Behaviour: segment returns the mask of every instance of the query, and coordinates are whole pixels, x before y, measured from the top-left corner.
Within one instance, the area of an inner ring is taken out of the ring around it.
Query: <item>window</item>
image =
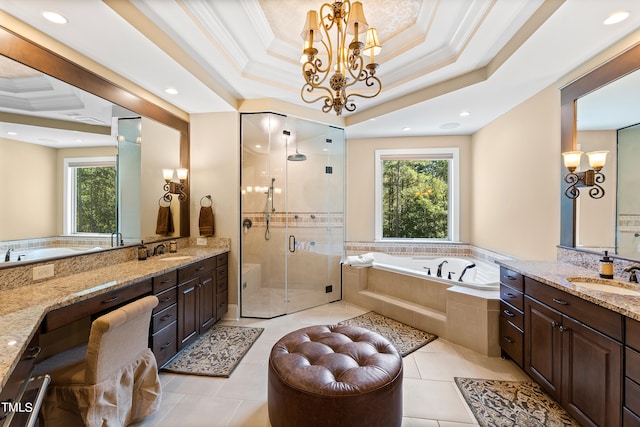
[[[65,158],[65,189],[64,234],[110,234],[116,231],[117,215],[116,202],[117,198],[116,171],[116,162],[115,157],[98,157],[94,158]]]
[[[376,163],[375,170],[376,187],[375,198],[375,240],[397,240],[414,239],[448,241],[458,241],[459,237],[459,148],[454,148],[434,149],[375,150]]]

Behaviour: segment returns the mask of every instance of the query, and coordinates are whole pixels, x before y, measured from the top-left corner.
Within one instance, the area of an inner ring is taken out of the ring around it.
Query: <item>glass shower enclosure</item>
[[[273,113],[246,113],[241,115],[242,166],[241,179],[241,282],[240,301],[241,317],[271,318],[341,299],[340,262],[343,255],[344,233],[344,165],[345,141],[343,129]]]

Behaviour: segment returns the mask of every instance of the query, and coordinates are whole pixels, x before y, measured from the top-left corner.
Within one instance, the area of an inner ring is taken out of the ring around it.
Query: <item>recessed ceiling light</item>
[[[446,123],[441,125],[440,128],[443,129],[454,129],[460,126],[460,123],[452,122],[450,123]]]
[[[66,24],[70,21],[64,16],[56,12],[50,11],[44,11],[43,13],[42,11],[42,16],[49,21],[53,23],[60,24]]]
[[[174,95],[178,94],[178,90],[174,88],[170,87],[166,89],[165,90],[165,91],[167,94]]]
[[[10,132],[7,132],[7,134],[13,136],[17,135],[17,132],[12,131],[8,131]]]
[[[407,132],[411,130],[411,128],[409,127],[405,127],[401,129],[406,132]]]
[[[257,144],[256,146],[255,144],[255,148],[261,148],[261,145]]]
[[[611,14],[603,23],[606,25],[610,25],[615,24],[621,22],[625,20],[629,17],[630,13],[627,11],[621,11]]]
[[[470,115],[471,113],[468,111],[463,111],[458,115],[461,117],[466,117]]]

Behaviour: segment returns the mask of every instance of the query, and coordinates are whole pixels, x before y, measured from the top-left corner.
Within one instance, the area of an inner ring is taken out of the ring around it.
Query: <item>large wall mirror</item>
[[[562,107],[562,151],[579,150],[583,152],[609,150],[606,167],[601,170],[607,178],[603,184],[605,195],[599,199],[589,197],[587,189],[583,189],[578,199],[572,200],[564,196],[565,183],[562,188],[561,217],[561,246],[600,252],[606,250],[622,258],[640,260],[640,200],[636,192],[640,184],[640,88],[640,45],[636,45],[563,88],[561,97]],[[579,170],[588,169],[586,158]]]
[[[157,220],[159,207],[168,205],[161,198],[163,192],[162,168],[189,168],[189,137],[188,122],[19,36],[0,27],[0,178],[5,185],[5,202],[0,213],[0,248],[0,268],[17,262],[78,253],[71,250],[23,250],[43,246],[66,246],[59,242],[48,244],[48,239],[67,240],[74,249],[79,246],[97,250],[153,239],[189,235],[189,201],[180,202],[175,196],[171,204],[173,231],[159,232]],[[11,264],[3,263],[8,257]],[[88,194],[91,201],[84,201]]]

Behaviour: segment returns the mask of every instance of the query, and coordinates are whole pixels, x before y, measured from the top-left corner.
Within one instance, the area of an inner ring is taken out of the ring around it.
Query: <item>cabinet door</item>
[[[623,349],[621,344],[602,334],[572,319],[564,317],[562,321],[563,360],[562,375],[562,404],[576,419],[582,426],[621,426],[622,388],[622,366]]]
[[[199,324],[198,319],[199,312],[198,307],[198,288],[199,282],[197,277],[183,284],[178,287],[178,350],[182,349],[197,337]]]
[[[559,328],[562,320],[561,314],[541,304],[526,296],[525,301],[525,371],[545,389],[555,400],[560,400],[559,392],[561,384],[561,378],[562,336]]]
[[[200,312],[199,321],[199,332],[202,333],[214,324],[216,320],[216,294],[217,290],[213,272],[211,272],[201,277],[200,276],[199,295]]]

